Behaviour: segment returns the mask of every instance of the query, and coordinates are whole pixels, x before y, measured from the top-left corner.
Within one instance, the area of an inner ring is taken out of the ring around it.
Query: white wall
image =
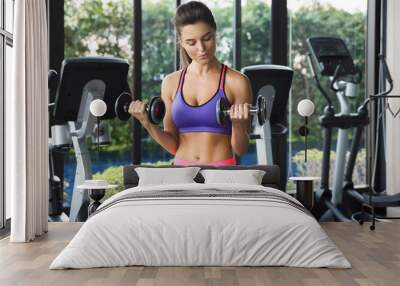
[[[396,0],[388,0],[387,23],[387,60],[394,84],[392,95],[400,95],[400,16],[400,1]],[[400,193],[400,112],[395,119],[387,110],[386,119],[387,135],[386,133],[387,149],[386,157],[387,163],[387,189],[388,193]],[[389,104],[394,114],[400,110],[400,99],[389,99]],[[396,211],[395,209],[389,211]]]

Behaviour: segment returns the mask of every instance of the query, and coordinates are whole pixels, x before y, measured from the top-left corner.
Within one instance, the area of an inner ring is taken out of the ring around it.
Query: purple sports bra
[[[204,104],[197,106],[190,105],[185,100],[182,92],[186,71],[186,67],[181,73],[178,88],[172,104],[172,118],[179,132],[179,133],[198,132],[206,132],[228,134],[232,134],[232,126],[231,122],[225,127],[221,126],[217,123],[216,108],[217,100],[220,98],[224,98],[229,102],[224,91],[225,77],[227,66],[223,65],[222,64],[218,89],[214,96]]]

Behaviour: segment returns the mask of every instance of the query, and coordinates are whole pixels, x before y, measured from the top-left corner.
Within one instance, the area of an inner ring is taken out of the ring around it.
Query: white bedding
[[[96,214],[89,218],[72,240],[50,265],[50,269],[103,267],[135,265],[156,266],[275,266],[350,268],[350,264],[312,216],[293,203],[299,204],[294,198],[278,190],[254,185],[222,184],[202,184],[193,183],[187,184],[156,186],[145,186],[132,188],[115,195],[107,200],[101,205]],[[172,197],[121,199],[121,198],[149,193],[170,191],[174,190],[206,192],[231,192],[242,193],[247,190],[250,197],[230,195],[222,197],[176,195]],[[252,191],[263,191],[268,198],[250,196]]]

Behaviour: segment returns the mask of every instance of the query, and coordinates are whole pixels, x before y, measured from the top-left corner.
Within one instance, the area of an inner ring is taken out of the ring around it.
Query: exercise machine
[[[91,160],[87,147],[86,138],[91,136],[94,128],[96,127],[96,119],[89,111],[91,102],[96,99],[101,99],[106,103],[107,109],[104,115],[99,119],[104,120],[115,118],[115,103],[119,95],[124,92],[130,92],[127,82],[127,77],[129,65],[125,60],[116,58],[106,57],[82,57],[80,58],[68,58],[63,61],[53,109],[53,116],[58,125],[52,127],[52,134],[51,141],[53,146],[70,146],[71,142],[74,149],[77,165],[72,196],[72,200],[69,215],[70,222],[79,221],[84,221],[87,219],[89,202],[88,194],[80,191],[77,187],[85,182],[83,181],[92,179]],[[99,124],[96,128],[100,128]]]
[[[251,85],[253,97],[253,102],[257,103],[260,97],[264,97],[266,104],[266,116],[264,124],[260,123],[255,115],[253,124],[254,128],[250,138],[256,140],[257,158],[257,163],[265,165],[278,165],[280,168],[280,179],[282,183],[282,190],[286,190],[286,185],[288,169],[288,161],[287,138],[288,129],[287,114],[287,106],[293,75],[293,70],[286,66],[274,65],[255,65],[253,66],[244,67],[241,71],[249,78]]]
[[[324,129],[323,162],[321,178],[321,187],[317,194],[317,199],[319,206],[313,213],[322,221],[351,221],[354,212],[350,207],[349,199],[354,199],[363,206],[372,207],[373,219],[371,230],[375,229],[375,216],[374,207],[400,206],[400,194],[390,196],[383,194],[379,195],[373,192],[371,183],[365,188],[355,189],[352,178],[356,159],[359,149],[364,128],[369,124],[368,109],[368,102],[385,99],[389,97],[399,97],[387,95],[392,91],[393,83],[383,55],[380,55],[381,81],[389,81],[389,89],[368,97],[363,102],[355,113],[351,113],[348,98],[356,95],[356,86],[361,80],[361,72],[354,64],[353,60],[343,40],[331,37],[316,37],[307,39],[307,45],[310,52],[307,57],[312,76],[318,88],[327,101],[324,113],[320,118],[320,124]],[[336,94],[341,109],[339,113],[335,113],[332,101],[327,93],[322,87],[314,68],[313,61],[316,65],[321,75],[330,77],[330,87]],[[329,167],[332,132],[334,128],[338,129],[335,170],[334,171],[334,182],[332,190],[329,189]],[[348,148],[348,133],[350,129],[354,129],[349,158],[346,165],[346,155]],[[364,216],[358,221],[362,224]]]
[[[361,72],[354,64],[353,60],[343,40],[332,37],[313,37],[306,40],[309,53],[307,57],[312,76],[319,90],[326,100],[327,104],[322,115],[319,119],[321,127],[324,129],[323,152],[323,157],[320,189],[317,193],[317,201],[321,202],[319,212],[316,216],[322,221],[350,221],[349,216],[344,209],[343,202],[343,186],[344,178],[349,178],[352,182],[352,176],[361,138],[363,128],[369,123],[368,113],[364,110],[359,110],[355,113],[351,113],[349,99],[355,97],[357,93],[357,86],[361,80]],[[326,76],[330,78],[330,89],[335,92],[340,106],[340,111],[336,114],[332,100],[321,84],[315,71],[313,62],[315,63],[321,75]],[[334,129],[338,129],[336,152],[336,159],[334,173],[334,179],[332,191],[329,186],[330,155],[332,139],[332,133]],[[356,130],[352,138],[351,154],[346,167],[346,154],[349,146],[348,137],[350,131],[355,128]]]

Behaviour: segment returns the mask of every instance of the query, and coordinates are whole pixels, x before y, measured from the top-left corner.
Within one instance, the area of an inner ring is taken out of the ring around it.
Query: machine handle
[[[327,100],[329,109],[332,109],[333,107],[332,102],[328,95],[322,87],[320,83],[317,75],[315,71],[314,67],[312,63],[311,54],[309,53],[307,53],[307,61],[310,68],[312,77],[315,82],[317,86],[317,87],[325,98]]]

